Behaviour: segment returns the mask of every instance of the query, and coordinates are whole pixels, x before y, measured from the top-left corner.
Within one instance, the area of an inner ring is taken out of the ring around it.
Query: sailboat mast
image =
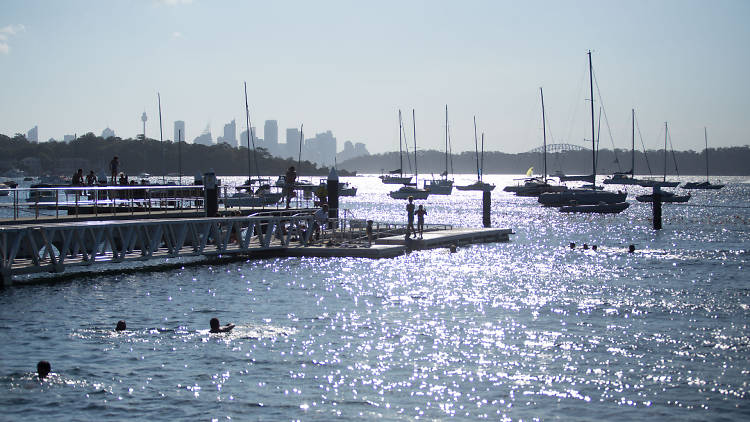
[[[159,110],[159,115],[160,137],[160,141],[162,148],[162,183],[166,185],[165,177],[166,173],[165,166],[165,153],[163,140],[162,121],[162,117],[160,99],[160,93],[157,93]]]
[[[474,128],[475,148],[476,162],[477,176],[477,180],[481,180],[480,171],[479,157],[478,146],[477,134],[476,121],[476,117],[475,115],[473,119],[474,123]]]
[[[707,129],[708,128],[704,127],[705,151],[706,159],[706,182],[709,183],[709,175],[708,158],[708,154],[707,135]]]
[[[634,113],[634,109],[631,109],[631,114],[632,118],[631,122],[631,130],[632,134],[631,138],[632,142],[631,149],[631,175],[634,179],[635,175],[634,167],[635,159],[635,131],[634,118],[635,120]]]
[[[399,116],[399,168],[400,176],[403,177],[403,162],[402,133],[403,132],[402,127],[402,116],[400,108],[398,112]]]
[[[664,180],[666,183],[667,179],[667,133],[669,129],[667,129],[667,122],[664,122]]]
[[[448,110],[447,105],[446,103],[445,110],[445,178],[447,181],[448,175]]]
[[[412,112],[413,116],[413,127],[414,147],[415,169],[415,186],[419,187],[418,186],[418,176],[417,155],[417,143],[416,132],[415,115],[415,111],[413,108]]]
[[[301,157],[303,138],[304,140],[303,134],[303,130],[304,124],[301,124],[300,131],[299,151],[298,154],[298,162],[297,171],[300,172],[301,170]]]
[[[593,176],[592,184],[596,187],[596,158],[595,135],[594,111],[593,80],[593,73],[591,53],[589,49],[588,56],[589,62],[590,84],[590,90],[591,102],[590,107],[591,119],[592,141],[592,154]]]
[[[481,136],[481,160],[480,181],[481,181],[483,173],[484,152],[484,133],[482,133]]]
[[[248,185],[250,184],[251,176],[251,158],[250,147],[251,139],[250,141],[251,132],[249,120],[249,107],[248,103],[247,94],[246,82],[244,82],[244,87],[246,107],[246,114],[247,136],[247,149],[248,171]]]
[[[547,178],[547,167],[546,146],[547,146],[546,139],[546,121],[544,103],[543,94],[543,90],[540,86],[541,105],[542,109],[543,125],[543,179],[546,184]]]

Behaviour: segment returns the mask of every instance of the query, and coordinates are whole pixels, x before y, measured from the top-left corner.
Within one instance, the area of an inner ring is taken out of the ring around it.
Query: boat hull
[[[391,176],[383,175],[379,177],[384,184],[398,184],[405,185],[411,183],[412,176]]]
[[[572,205],[596,205],[602,202],[610,204],[615,203],[621,203],[626,201],[627,193],[617,192],[601,191],[577,189],[570,189],[562,192],[543,193],[538,197],[538,202],[544,206],[552,206],[556,207]]]
[[[453,188],[453,180],[440,180],[436,180],[428,181],[425,185],[425,189],[429,190],[430,194],[437,195],[451,195]]]
[[[708,190],[717,190],[722,188],[726,185],[720,184],[712,184],[708,182],[687,182],[681,187],[684,189]]]
[[[683,203],[688,202],[691,197],[690,195],[667,195],[661,194],[661,203]],[[647,194],[645,195],[640,195],[636,196],[636,200],[640,202],[649,203],[654,202],[654,194]]]
[[[618,203],[605,203],[589,205],[571,205],[560,207],[559,211],[569,213],[595,213],[612,214],[621,212],[628,208],[629,204],[626,202],[620,202]]]
[[[431,192],[427,190],[411,188],[407,189],[402,188],[396,191],[389,192],[389,196],[394,199],[407,199],[412,196],[416,200],[422,200],[427,199]]]
[[[495,185],[490,184],[482,182],[478,182],[473,184],[465,186],[456,186],[456,189],[462,191],[478,191],[489,192],[495,189]]]

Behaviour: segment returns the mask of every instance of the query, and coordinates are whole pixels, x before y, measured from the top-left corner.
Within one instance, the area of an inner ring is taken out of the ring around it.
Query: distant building
[[[101,136],[103,139],[114,138],[115,136],[115,132],[111,129],[107,127],[102,132]]]
[[[34,127],[30,129],[27,133],[26,139],[30,142],[34,143],[38,143],[38,127],[36,124]]]
[[[350,141],[346,141],[344,145],[344,149],[336,155],[339,162],[341,162],[353,158],[362,156],[366,156],[370,155],[364,143],[359,142],[354,144]]]
[[[280,155],[284,158],[293,158],[298,156],[299,147],[300,143],[300,130],[297,128],[287,128],[286,131],[286,145],[282,148],[280,146]]]
[[[63,140],[63,142],[68,143],[76,139],[76,136],[74,135],[64,135]]]
[[[173,139],[175,142],[184,141],[187,139],[185,129],[185,122],[183,121],[175,121],[174,124],[174,135]]]
[[[195,144],[199,144],[206,145],[210,146],[214,144],[212,138],[210,130],[210,125],[207,125],[207,126],[203,133],[194,139],[193,142]]]
[[[323,166],[333,166],[335,161],[337,148],[336,143],[336,139],[330,130],[323,133],[316,134],[315,138],[306,139],[303,150],[302,159],[311,161]]]
[[[253,149],[253,142],[256,147],[262,146],[260,143],[264,140],[257,138],[257,132],[255,127],[251,127],[251,137],[249,140],[250,149]],[[239,140],[238,141],[238,145],[242,147],[248,147],[248,139],[247,130],[243,130],[240,134]]]
[[[234,119],[229,123],[224,126],[224,132],[223,136],[218,137],[217,143],[226,143],[235,148],[239,145],[236,136],[236,124]]]
[[[264,124],[264,139],[263,146],[273,155],[278,155],[278,124],[276,120],[266,120]]]

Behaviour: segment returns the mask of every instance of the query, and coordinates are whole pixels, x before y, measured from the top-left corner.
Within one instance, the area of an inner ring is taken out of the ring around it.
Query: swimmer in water
[[[235,326],[234,324],[229,323],[223,326],[220,325],[220,322],[218,318],[211,318],[210,323],[210,333],[222,333],[231,331]]]
[[[37,371],[39,379],[45,379],[47,376],[51,371],[51,364],[47,361],[43,360],[38,362],[37,367]]]
[[[126,324],[124,320],[121,320],[117,322],[115,330],[118,331],[122,331],[126,330]]]

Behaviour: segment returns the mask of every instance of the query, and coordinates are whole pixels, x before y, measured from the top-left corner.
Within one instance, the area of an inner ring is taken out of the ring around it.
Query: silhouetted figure
[[[316,239],[320,237],[321,230],[325,230],[327,227],[328,217],[328,213],[329,209],[327,204],[323,204],[321,208],[317,210],[314,214],[314,232]]]
[[[414,226],[414,222],[415,206],[413,202],[413,196],[408,196],[408,204],[406,205],[407,217],[407,229],[406,238],[408,239],[412,233],[416,238],[416,232]]]
[[[457,246],[455,244],[451,244],[450,247],[450,252],[452,253],[456,253],[457,251]]]
[[[366,233],[368,241],[368,247],[371,246],[373,239],[373,220],[367,220]]]
[[[123,331],[127,329],[126,324],[127,323],[123,320],[119,320],[116,325],[115,331]]]
[[[583,245],[583,249],[586,250],[590,249],[589,248],[587,244],[585,242]]]
[[[109,165],[110,169],[111,177],[111,182],[112,184],[116,184],[117,180],[117,176],[119,172],[119,161],[117,156],[114,156]]]
[[[421,203],[418,207],[417,211],[415,213],[417,216],[417,226],[419,234],[419,239],[423,238],[424,222],[424,217],[427,213],[422,204],[421,206]]]
[[[290,208],[290,201],[294,193],[294,189],[296,181],[297,175],[296,171],[294,166],[290,166],[285,175],[284,189],[284,193],[286,198],[286,209]]]
[[[635,249],[635,247],[632,243],[631,245],[630,243],[628,252],[630,253],[634,253]]]
[[[84,180],[83,171],[80,167],[73,176],[71,183],[71,185],[76,186],[81,186],[84,184]]]
[[[235,326],[234,324],[229,323],[223,326],[220,325],[220,322],[218,318],[211,318],[210,323],[210,328],[211,326],[210,332],[213,333],[222,333],[231,331]]]
[[[39,379],[43,379],[47,377],[47,376],[51,371],[51,364],[47,361],[43,360],[38,362],[37,367],[37,371]]]
[[[575,249],[576,245],[574,242],[570,242],[570,249]]]
[[[90,170],[89,174],[87,175],[85,180],[86,184],[87,185],[92,186],[96,184],[97,182],[97,178],[93,170]]]
[[[597,245],[593,245],[592,248],[592,250],[596,251],[597,249]]]

